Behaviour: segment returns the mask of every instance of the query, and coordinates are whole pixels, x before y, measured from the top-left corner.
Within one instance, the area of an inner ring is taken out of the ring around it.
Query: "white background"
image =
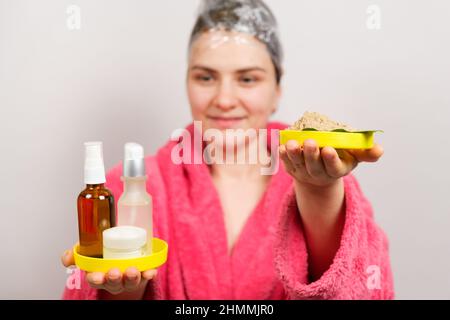
[[[110,168],[121,160],[123,144],[133,140],[144,145],[148,153],[153,153],[168,140],[170,133],[191,120],[184,86],[188,37],[195,18],[197,0],[160,1],[64,0],[0,0],[0,201],[0,272],[2,276],[0,298],[57,299],[61,296],[67,274],[59,259],[62,252],[77,241],[76,198],[83,185],[83,141],[100,140],[104,142],[106,167]],[[389,235],[397,299],[450,298],[450,238],[449,173],[450,75],[450,2],[445,0],[317,0],[311,1],[272,0],[267,1],[277,16],[286,57],[283,101],[274,119],[292,123],[306,110],[314,110],[361,128],[383,129],[385,133],[377,136],[387,152],[379,163],[362,165],[355,170],[365,193],[372,202],[378,222]],[[71,3],[81,7],[81,30],[68,30],[66,9]],[[366,27],[368,5],[374,4],[381,8],[381,30],[371,30]]]

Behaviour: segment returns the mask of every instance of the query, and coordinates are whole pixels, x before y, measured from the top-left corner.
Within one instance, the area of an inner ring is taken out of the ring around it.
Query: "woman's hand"
[[[294,179],[295,194],[298,208],[303,224],[308,249],[310,278],[314,281],[320,278],[325,271],[329,268],[339,247],[345,219],[345,201],[343,177],[347,175],[361,162],[375,162],[382,156],[383,152],[381,146],[377,145],[370,149],[364,150],[337,150],[331,147],[318,148],[316,142],[312,140],[306,140],[302,147],[295,141],[291,140],[280,146],[280,157],[283,161],[288,172]]]
[[[106,274],[100,272],[88,273],[86,275],[86,279],[90,286],[96,289],[102,289],[114,295],[117,295],[124,292],[134,292],[136,291],[145,289],[145,285],[148,280],[154,279],[157,274],[157,270],[155,269],[147,270],[141,273],[135,267],[129,267],[123,274],[117,269],[112,269]],[[74,265],[73,250],[66,250],[61,259],[64,266],[67,267]]]
[[[281,145],[279,150],[281,159],[282,159],[288,172],[296,181],[305,186],[322,187],[331,185],[339,179],[347,175],[357,166],[359,162],[376,162],[383,154],[383,150],[381,146],[376,143],[371,149],[359,150],[337,150],[331,147],[318,148],[317,143],[313,140],[306,140],[301,147],[296,140],[289,140],[285,145]]]

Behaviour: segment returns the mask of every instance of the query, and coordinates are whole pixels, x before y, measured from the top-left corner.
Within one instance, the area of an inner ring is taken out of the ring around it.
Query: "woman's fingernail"
[[[99,274],[94,274],[93,277],[93,282],[96,284],[101,284],[102,280],[102,276]]]
[[[296,149],[298,146],[298,142],[295,140],[289,140],[286,145],[287,147],[287,149]]]
[[[113,280],[117,280],[120,276],[120,271],[116,270],[118,269],[114,269],[110,271],[109,275],[109,279],[115,281]]]
[[[147,271],[145,274],[145,278],[151,280],[149,279],[153,279],[156,275],[157,271],[156,273],[156,270],[149,270],[151,271]]]
[[[304,143],[304,145],[307,149],[307,150],[311,151],[315,151],[316,150],[316,146],[315,142],[310,140],[306,140]]]

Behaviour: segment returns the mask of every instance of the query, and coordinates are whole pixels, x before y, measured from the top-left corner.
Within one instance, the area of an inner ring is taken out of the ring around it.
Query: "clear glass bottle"
[[[151,195],[146,191],[146,180],[147,178],[145,170],[144,151],[141,145],[134,143],[127,143],[125,146],[125,155],[123,163],[123,174],[122,179],[124,186],[123,193],[118,201],[118,205],[117,226],[133,226],[142,228],[147,231],[147,255],[152,253],[153,226],[152,203]]]

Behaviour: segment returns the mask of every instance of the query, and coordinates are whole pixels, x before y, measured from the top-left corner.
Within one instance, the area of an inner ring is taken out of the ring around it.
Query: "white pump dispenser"
[[[102,147],[102,142],[85,142],[85,153],[84,176],[84,180],[85,184],[101,184],[106,182],[105,176],[105,172]]]

